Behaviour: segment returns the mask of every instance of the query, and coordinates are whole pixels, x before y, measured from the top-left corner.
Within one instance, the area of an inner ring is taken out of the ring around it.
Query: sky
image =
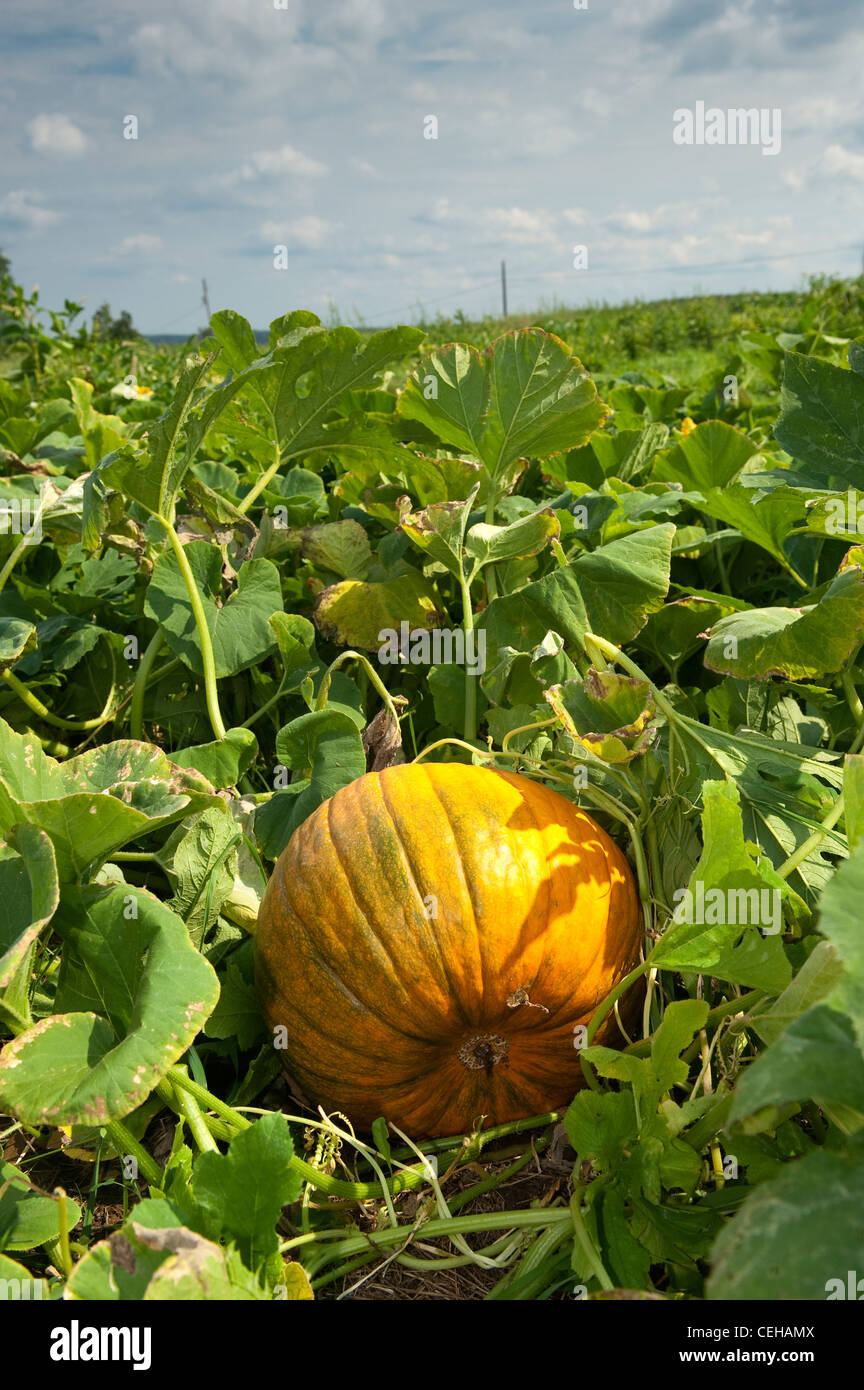
[[[418,0],[76,0],[4,0],[0,10],[0,245],[26,289],[38,283],[43,304],[59,306],[68,296],[92,314],[101,303],[129,311],[141,332],[191,333],[202,325],[201,280],[207,278],[211,308],[236,308],[259,329],[290,308],[310,308],[324,319],[383,326],[461,309],[470,317],[501,310],[500,262],[506,260],[510,311],[697,293],[794,288],[810,273],[858,275],[864,250],[864,14],[860,0]],[[724,114],[707,143],[678,143],[683,111],[696,113],[699,103]],[[755,108],[766,123],[759,143],[731,143],[726,111]],[[770,133],[779,131],[779,151],[764,154]]]

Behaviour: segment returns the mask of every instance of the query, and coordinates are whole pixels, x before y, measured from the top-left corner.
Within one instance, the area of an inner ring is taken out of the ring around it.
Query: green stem
[[[271,697],[240,725],[237,727],[248,728],[267,713],[282,698],[283,694],[297,692],[288,692],[283,689],[284,685],[284,676],[275,694]]]
[[[316,699],[315,710],[321,710],[325,708],[333,673],[349,660],[355,660],[359,662],[390,713],[397,727],[399,722],[399,716],[390,693],[364,654],[349,649],[341,653],[330,665],[322,679]]]
[[[189,1092],[166,1080],[161,1080],[156,1087],[156,1092],[166,1104],[185,1120],[200,1152],[218,1152],[218,1147],[204,1120],[196,1100]]]
[[[0,592],[1,594],[10,576],[22,555],[32,543],[30,537],[32,531],[41,521],[42,513],[44,509],[44,500],[40,497],[40,503],[31,527],[31,532],[24,533],[0,571]]]
[[[433,1218],[421,1225],[416,1233],[427,1239],[501,1230],[532,1229],[557,1225],[564,1229],[571,1224],[571,1216],[568,1208],[552,1208],[488,1213],[449,1218]],[[367,1252],[370,1244],[380,1249],[404,1242],[408,1233],[403,1226],[346,1239],[338,1244],[324,1247],[314,1265],[306,1266],[311,1272],[334,1259]],[[319,1281],[313,1279],[313,1287],[319,1287]]]
[[[523,1154],[499,1173],[491,1174],[474,1185],[462,1191],[448,1203],[451,1214],[455,1214],[464,1207],[486,1193],[496,1188],[522,1170],[533,1161],[535,1154],[543,1151],[550,1141],[551,1136],[537,1141],[534,1147]]]
[[[174,553],[187,590],[194,617],[201,652],[207,708],[212,728],[217,739],[221,740],[225,738],[226,731],[219,708],[216,671],[212,640],[201,596],[187,555],[173,525],[161,515],[156,518],[165,530]]]
[[[67,1194],[62,1187],[58,1187],[53,1190],[58,1202],[58,1211],[59,1233],[58,1240],[61,1271],[65,1278],[68,1278],[72,1271],[73,1265],[69,1241],[68,1210]]]
[[[604,1290],[610,1290],[614,1288],[614,1284],[607,1273],[584,1222],[578,1189],[570,1200],[569,1209],[574,1229],[576,1242],[581,1250],[592,1273]]]
[[[650,955],[641,964],[628,973],[601,1003],[594,1012],[588,1025],[586,1036],[586,1046],[590,1046],[603,1020],[612,1009],[617,1001],[625,994],[632,984],[642,976],[651,967],[651,959]]]
[[[477,677],[471,674],[467,659],[467,654],[469,647],[469,639],[474,627],[474,620],[470,594],[470,582],[465,576],[460,562],[459,579],[463,611],[463,629],[465,641],[466,662],[465,667],[465,704],[463,734],[465,741],[470,744],[476,740],[477,726]]]
[[[83,721],[68,720],[52,713],[14,674],[10,669],[0,672],[3,680],[24,704],[45,723],[65,731],[82,732],[98,729],[113,718],[114,711],[107,707],[99,717]],[[109,696],[109,707],[114,694],[113,684]]]
[[[139,1172],[152,1188],[162,1189],[164,1181],[164,1172],[123,1123],[119,1119],[105,1123],[104,1128],[117,1155],[129,1155],[135,1158]]]
[[[274,446],[274,461],[259,477],[257,481],[250,491],[238,504],[238,510],[245,514],[258,497],[266,488],[281,466],[282,460],[280,445],[277,440]]]
[[[798,867],[820,844],[829,830],[833,828],[842,816],[845,808],[844,795],[841,790],[832,808],[820,825],[776,871],[779,876],[785,879],[789,877]]]
[[[490,564],[486,568],[485,579],[487,604],[492,602],[498,595],[495,566]],[[485,523],[490,525],[494,524],[497,496],[490,481],[490,490],[485,507]]]
[[[130,738],[137,740],[143,740],[143,713],[145,692],[150,681],[154,663],[163,643],[162,629],[157,629],[140,660],[134,683],[130,713]]]
[[[849,669],[848,668],[841,673],[841,683],[852,715],[859,730],[864,726],[864,707],[858,693]]]

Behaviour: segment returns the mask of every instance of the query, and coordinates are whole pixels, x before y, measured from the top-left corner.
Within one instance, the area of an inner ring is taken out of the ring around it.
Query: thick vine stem
[[[164,1182],[164,1172],[120,1119],[106,1122],[104,1129],[116,1153],[133,1157],[136,1161],[139,1173],[145,1178],[151,1188],[161,1189]]]
[[[109,701],[102,715],[89,720],[79,721],[66,719],[52,713],[14,674],[11,670],[7,669],[0,673],[3,680],[22,702],[45,723],[62,730],[73,732],[84,732],[98,729],[113,718],[115,711],[110,707],[114,694],[113,684],[109,696]]]
[[[477,677],[471,674],[466,658],[465,668],[464,705],[465,703],[463,733],[466,741],[470,743],[476,739],[477,727]],[[474,628],[474,619],[470,593],[470,581],[465,577],[460,563],[459,580],[463,611],[463,629],[467,657],[468,640]]]
[[[266,488],[279,470],[283,461],[280,447],[278,440],[274,446],[274,460],[259,477],[251,489],[237,505],[237,510],[245,514],[258,497]]]
[[[151,677],[155,660],[163,644],[163,636],[161,628],[157,628],[141,658],[135,678],[129,716],[130,726],[130,737],[139,740],[143,739],[143,712],[145,692]]]
[[[606,1271],[585,1224],[580,1199],[580,1190],[576,1190],[571,1198],[569,1208],[577,1242],[587,1262],[592,1273],[604,1290],[610,1290],[614,1288],[614,1284]]]
[[[492,1231],[542,1228],[557,1225],[564,1229],[571,1225],[572,1220],[569,1208],[547,1208],[477,1214],[444,1218],[433,1218],[423,1224],[419,1229],[425,1239]],[[407,1234],[405,1226],[380,1232],[369,1232],[323,1248],[317,1260],[311,1260],[306,1266],[314,1287],[318,1286],[314,1277],[317,1270],[334,1259],[368,1252],[370,1244],[376,1247],[385,1247],[403,1242]]]
[[[165,530],[173,550],[186,587],[192,609],[201,651],[207,709],[213,731],[218,740],[224,740],[226,732],[219,707],[216,671],[212,640],[201,596],[185,550],[172,523],[160,515],[157,519]]]
[[[315,705],[317,711],[325,708],[333,674],[348,660],[357,660],[366,672],[370,681],[382,699],[394,722],[398,727],[399,715],[390,693],[369,661],[362,653],[350,649],[341,653],[331,664],[325,673],[320,685]]]

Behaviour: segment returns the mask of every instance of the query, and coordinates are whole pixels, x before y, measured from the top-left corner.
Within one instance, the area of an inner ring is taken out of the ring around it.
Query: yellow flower
[[[683,419],[679,427],[681,434],[687,435],[698,427],[697,426],[694,420],[688,416]]]
[[[153,393],[152,388],[146,386],[138,385],[137,384],[136,389],[138,397],[150,397]]]

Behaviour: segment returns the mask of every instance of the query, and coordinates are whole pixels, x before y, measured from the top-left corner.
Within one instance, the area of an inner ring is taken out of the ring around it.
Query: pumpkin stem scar
[[[458,1057],[463,1066],[470,1070],[484,1069],[487,1077],[491,1077],[494,1066],[506,1061],[509,1051],[509,1044],[503,1036],[494,1034],[478,1034],[470,1038],[459,1048]]]

